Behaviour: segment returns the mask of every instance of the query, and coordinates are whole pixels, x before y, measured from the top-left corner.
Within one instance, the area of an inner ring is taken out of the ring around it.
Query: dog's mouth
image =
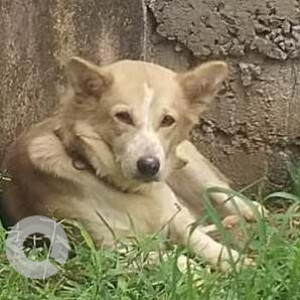
[[[148,183],[157,182],[161,181],[161,180],[159,176],[151,177],[144,176],[140,175],[137,175],[133,178],[136,180],[143,183]]]

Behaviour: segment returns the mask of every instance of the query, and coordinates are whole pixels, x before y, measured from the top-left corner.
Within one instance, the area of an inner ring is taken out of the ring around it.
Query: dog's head
[[[192,127],[198,120],[199,114],[205,110],[220,88],[227,75],[227,66],[224,62],[216,61],[206,63],[189,72],[179,74],[158,65],[137,61],[122,61],[103,67],[97,66],[80,58],[73,57],[67,65],[67,72],[69,83],[69,92],[62,105],[62,116],[79,138],[87,145],[90,152],[89,157],[96,156],[105,165],[113,164],[112,168],[128,180],[147,182],[163,180],[173,169],[180,166],[180,160],[176,156],[176,146],[187,138]],[[92,160],[93,165],[98,163]]]

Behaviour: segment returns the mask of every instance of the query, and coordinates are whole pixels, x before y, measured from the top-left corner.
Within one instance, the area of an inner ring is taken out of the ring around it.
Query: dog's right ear
[[[224,81],[228,75],[228,67],[226,63],[222,61],[213,61],[202,64],[193,70],[182,74],[178,74],[177,78],[181,87],[182,87],[184,94],[188,101],[190,106],[191,115],[197,116],[204,111],[220,89]],[[194,120],[198,120],[198,118],[194,118]]]
[[[112,83],[112,76],[103,72],[98,66],[83,59],[78,57],[72,57],[66,66],[66,72],[69,84],[70,84],[76,94],[93,97],[99,99],[104,90]]]

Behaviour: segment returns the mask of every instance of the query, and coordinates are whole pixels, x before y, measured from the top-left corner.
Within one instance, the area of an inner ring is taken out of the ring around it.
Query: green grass
[[[221,273],[197,258],[191,257],[197,262],[198,268],[190,268],[184,274],[179,271],[176,264],[176,258],[186,250],[178,248],[171,247],[167,257],[154,266],[149,266],[145,261],[149,252],[161,242],[161,238],[156,236],[146,238],[141,241],[136,241],[132,247],[124,254],[119,251],[112,251],[96,250],[88,234],[82,227],[75,223],[65,225],[70,237],[71,249],[68,261],[57,274],[45,280],[33,280],[25,278],[18,274],[10,267],[5,254],[5,230],[0,227],[0,300],[17,299],[119,299],[123,300],[134,299],[210,299],[214,300],[223,299],[235,300],[260,299],[300,299],[300,206],[300,200],[296,193],[293,195],[282,192],[268,196],[267,201],[272,198],[288,200],[291,204],[287,210],[275,210],[268,219],[261,219],[256,227],[246,226],[241,229],[245,238],[242,243],[224,238],[224,243],[233,243],[243,252],[254,259],[256,265],[250,268]],[[29,254],[32,259],[37,257],[36,252]]]

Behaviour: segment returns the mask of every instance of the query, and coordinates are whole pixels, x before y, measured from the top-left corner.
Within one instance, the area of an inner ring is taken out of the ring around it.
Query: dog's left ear
[[[110,74],[106,74],[96,65],[81,58],[75,56],[70,59],[66,66],[66,72],[69,83],[74,90],[76,94],[93,97],[98,99],[106,88],[112,83],[112,77]]]
[[[191,106],[192,111],[198,114],[205,110],[210,102],[215,96],[220,89],[224,81],[227,77],[228,73],[228,67],[226,63],[222,61],[212,61],[201,65],[195,69],[182,74],[177,74],[179,83],[183,90],[185,96],[189,102]]]

